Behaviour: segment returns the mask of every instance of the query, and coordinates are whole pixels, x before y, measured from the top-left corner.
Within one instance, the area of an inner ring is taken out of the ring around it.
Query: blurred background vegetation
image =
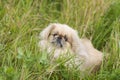
[[[120,0],[0,0],[0,80],[120,80]],[[44,53],[39,51],[38,43],[39,41],[39,35],[40,31],[44,28],[50,23],[54,23],[55,22],[66,24],[77,30],[79,34],[80,38],[85,38],[85,37],[91,40],[94,45],[94,47],[100,50],[104,53],[104,58],[103,63],[101,67],[101,69],[98,73],[83,77],[77,69],[73,68],[74,69],[69,69],[64,66],[64,58],[59,60],[56,64],[51,64],[49,59]]]

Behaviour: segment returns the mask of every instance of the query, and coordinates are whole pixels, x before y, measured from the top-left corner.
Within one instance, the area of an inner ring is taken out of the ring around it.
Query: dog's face
[[[52,45],[58,48],[62,48],[66,46],[68,42],[68,38],[66,34],[61,34],[55,30],[54,29],[51,33],[50,35],[49,33],[49,40]]]
[[[64,24],[52,23],[54,24],[51,24],[47,27],[40,33],[41,39],[46,40],[50,43],[55,47],[58,48],[62,48],[70,46],[72,46],[73,40],[73,39],[76,40],[77,38],[76,39],[77,35],[77,32],[68,26]]]

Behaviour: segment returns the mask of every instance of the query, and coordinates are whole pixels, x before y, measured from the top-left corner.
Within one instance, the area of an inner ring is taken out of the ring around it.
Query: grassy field
[[[120,0],[0,0],[0,80],[120,80]],[[57,61],[57,63],[51,64],[50,61],[45,52],[44,53],[39,51],[38,43],[39,41],[39,34],[43,28],[45,28],[48,24],[53,22],[57,22],[67,24],[78,31],[80,37],[86,37],[91,40],[94,45],[94,47],[103,52],[104,56],[103,64],[102,65],[100,71],[95,74],[92,74],[88,76],[83,77],[79,70],[78,70],[74,68],[70,69],[64,66],[64,62],[65,62],[64,58]]]

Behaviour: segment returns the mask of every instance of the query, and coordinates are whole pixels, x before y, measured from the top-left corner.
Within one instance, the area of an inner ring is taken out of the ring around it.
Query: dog
[[[94,48],[90,40],[86,39],[80,39],[78,35],[77,31],[65,24],[56,23],[52,23],[46,27],[40,34],[40,38],[39,45],[41,50],[45,50],[49,53],[53,53],[53,55],[55,59],[59,57],[61,55],[66,55],[67,52],[70,52],[71,55],[75,55],[75,63],[76,65],[81,64],[79,68],[80,68],[81,71],[84,71],[89,70],[91,72],[95,72],[99,69],[103,59],[103,53]]]

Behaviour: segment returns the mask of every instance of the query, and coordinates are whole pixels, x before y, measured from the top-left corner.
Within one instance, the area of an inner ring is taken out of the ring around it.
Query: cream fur
[[[54,58],[57,58],[62,54],[66,55],[64,54],[68,52],[68,51],[72,53],[71,54],[75,55],[76,56],[75,61],[76,61],[76,65],[80,63],[80,61],[84,61],[83,64],[80,65],[80,70],[83,71],[87,70],[88,68],[91,71],[96,71],[95,69],[99,67],[100,67],[102,60],[103,57],[102,52],[101,52],[94,48],[90,40],[84,39],[79,39],[79,37],[77,33],[77,31],[76,31],[67,25],[63,24],[55,23],[53,23],[51,24],[43,30],[40,34],[40,39],[41,39],[39,43],[40,49],[43,50],[47,49],[47,52],[50,53],[54,50]],[[61,35],[67,35],[68,39],[68,42],[67,42],[65,47],[63,48],[57,48],[51,45],[50,42],[52,37],[50,37],[50,34],[54,33],[57,32]]]

